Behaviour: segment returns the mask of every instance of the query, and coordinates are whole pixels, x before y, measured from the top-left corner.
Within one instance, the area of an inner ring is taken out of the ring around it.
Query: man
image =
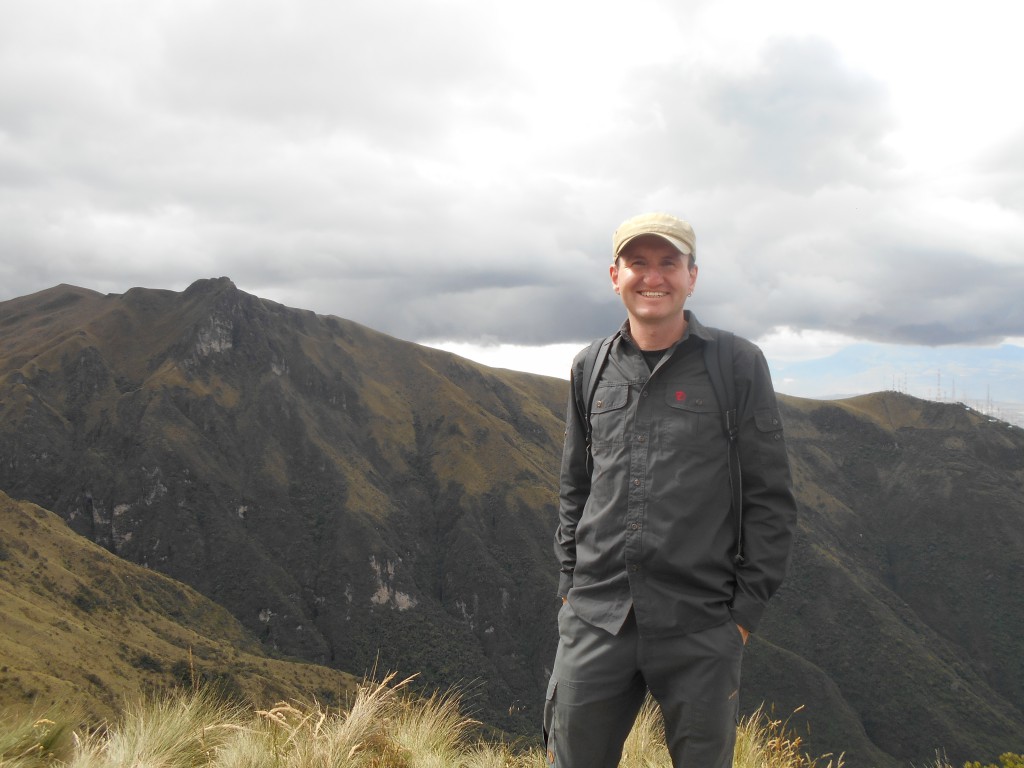
[[[665,721],[667,745],[675,767],[712,768],[732,766],[742,651],[788,567],[796,512],[780,416],[766,361],[757,346],[736,336],[723,370],[735,380],[743,516],[732,509],[729,445],[721,418],[728,405],[718,402],[705,360],[704,345],[718,344],[719,332],[704,326],[684,307],[697,282],[695,234],[689,224],[666,214],[644,214],[626,221],[614,232],[611,284],[625,306],[627,318],[609,346],[586,412],[585,349],[574,360],[561,472],[559,520],[554,547],[560,563],[559,643],[543,712],[548,761],[560,768],[604,768],[618,765],[623,745],[648,689],[659,703]]]

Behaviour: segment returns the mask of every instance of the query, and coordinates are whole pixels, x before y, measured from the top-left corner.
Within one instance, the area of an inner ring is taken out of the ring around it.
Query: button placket
[[[626,542],[626,565],[629,574],[640,574],[641,569],[638,563],[643,560],[643,518],[646,508],[647,473],[650,445],[651,415],[652,403],[656,401],[650,399],[649,380],[639,383],[639,390],[632,416],[632,445],[629,452],[630,460],[629,488],[626,513],[623,523]]]

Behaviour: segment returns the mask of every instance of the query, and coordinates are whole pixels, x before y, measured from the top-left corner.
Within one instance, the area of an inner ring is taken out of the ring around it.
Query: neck
[[[630,317],[630,334],[640,349],[645,351],[664,350],[671,346],[681,339],[686,331],[688,324],[685,314],[681,313],[678,317],[666,322],[654,324],[645,323],[634,318]]]

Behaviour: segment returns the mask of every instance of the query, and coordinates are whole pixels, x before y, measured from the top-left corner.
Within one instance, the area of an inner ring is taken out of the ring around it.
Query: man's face
[[[689,257],[681,254],[668,242],[657,236],[645,235],[632,240],[621,253],[617,263],[610,267],[611,279],[616,292],[620,294],[632,324],[658,325],[668,322],[677,322],[683,310],[686,299],[696,283],[697,266],[689,267]]]

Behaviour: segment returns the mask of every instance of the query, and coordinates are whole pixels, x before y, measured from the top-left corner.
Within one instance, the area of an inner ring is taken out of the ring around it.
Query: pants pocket
[[[557,681],[552,678],[549,682],[546,693],[543,711],[543,727],[542,727],[546,761],[550,765],[554,764],[555,748],[554,739],[555,701],[555,697],[557,690]]]

